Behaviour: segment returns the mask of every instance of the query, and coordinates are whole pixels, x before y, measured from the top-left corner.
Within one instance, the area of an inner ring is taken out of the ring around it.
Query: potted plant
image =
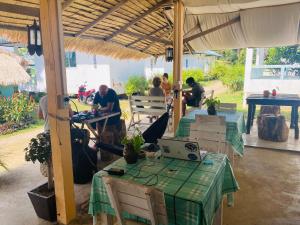
[[[206,104],[207,105],[207,109],[208,115],[215,115],[217,114],[216,107],[217,106],[221,105],[220,104],[220,100],[216,98],[209,98],[205,99],[205,100],[203,104]]]
[[[141,133],[137,128],[131,137],[127,136],[122,140],[122,144],[124,145],[124,149],[123,154],[125,159],[128,164],[133,164],[137,162],[140,152],[141,147],[144,143],[144,140]]]
[[[34,163],[37,161],[41,163],[47,163],[48,171],[48,182],[28,192],[28,195],[32,203],[36,213],[38,217],[52,222],[56,220],[56,208],[54,187],[53,174],[52,168],[51,149],[50,134],[47,132],[38,134],[36,138],[32,138],[27,148],[25,148],[25,161],[31,161]]]

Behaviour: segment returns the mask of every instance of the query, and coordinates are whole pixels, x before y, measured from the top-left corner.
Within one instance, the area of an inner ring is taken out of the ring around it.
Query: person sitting
[[[154,77],[152,82],[153,84],[153,88],[151,88],[149,92],[149,96],[165,96],[164,90],[160,87],[161,83],[161,79],[158,77]],[[150,123],[152,123],[154,117],[156,119],[158,118],[155,116],[151,116],[150,119]],[[150,108],[159,108],[161,107],[157,107],[153,106]]]
[[[185,116],[186,109],[186,105],[193,107],[199,107],[199,103],[200,103],[205,91],[203,87],[198,83],[195,81],[193,77],[190,77],[186,79],[186,83],[189,84],[187,85],[193,89],[190,91],[184,92],[183,96],[184,95],[182,107],[182,115]]]
[[[110,130],[114,135],[114,143],[118,143],[122,140],[118,140],[120,139],[119,134],[121,130],[121,119],[120,121],[121,114],[121,110],[118,96],[114,90],[105,85],[100,85],[99,90],[95,95],[95,97],[93,101],[93,105],[99,105],[102,107],[101,108],[97,110],[102,113],[120,113],[119,115],[109,118],[106,125],[107,125],[108,130]],[[102,133],[103,128],[105,120],[104,120],[97,122],[97,131],[99,136],[99,138]],[[97,140],[98,142],[101,140]]]
[[[149,96],[165,96],[164,91],[160,86],[161,84],[161,79],[158,77],[154,77],[152,82],[153,86],[153,88],[151,88],[149,92]]]
[[[164,73],[162,77],[162,81],[161,86],[164,91],[165,95],[166,96],[170,96],[172,87],[169,81],[168,80],[168,74],[166,73]]]

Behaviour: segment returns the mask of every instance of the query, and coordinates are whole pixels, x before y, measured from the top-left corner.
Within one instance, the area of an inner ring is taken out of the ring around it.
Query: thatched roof
[[[74,50],[87,52],[93,54],[100,54],[122,59],[126,58],[139,59],[148,57],[151,55],[160,55],[164,54],[166,45],[171,44],[172,36],[172,27],[164,12],[166,7],[171,6],[173,0],[108,0],[104,1],[100,0],[65,0],[62,4],[62,15],[65,40],[65,48],[68,50]],[[27,43],[27,38],[26,25],[32,25],[34,19],[38,20],[39,10],[39,0],[0,0],[0,36],[15,42]]]
[[[13,53],[7,52],[3,50],[0,50],[0,85],[6,86],[11,85],[17,85],[28,82],[30,80],[30,76],[27,73],[24,68],[27,64],[26,60],[25,60],[18,56]]]
[[[172,44],[173,36],[173,0],[62,0],[62,21],[64,32],[66,50],[75,50],[95,54],[105,55],[123,59],[141,59],[152,55],[156,56],[163,55],[167,46]],[[219,1],[197,0],[182,0],[185,6],[184,37],[184,52],[193,52],[205,50],[213,50],[231,48],[260,47],[276,46],[298,44],[300,39],[299,25],[300,19],[299,14],[300,0],[278,0],[274,1],[260,0],[230,0]],[[0,36],[14,42],[27,43],[27,25],[32,25],[34,19],[39,20],[39,0],[0,0]]]

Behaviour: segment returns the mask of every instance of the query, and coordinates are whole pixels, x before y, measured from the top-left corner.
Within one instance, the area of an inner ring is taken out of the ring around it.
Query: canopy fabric
[[[195,14],[199,15],[200,14],[221,13],[225,13],[234,12],[246,9],[265,7],[280,5],[282,5],[299,2],[299,0],[183,0],[184,5],[187,9],[187,13],[190,14]]]
[[[193,40],[189,42],[190,46],[196,51],[209,49],[214,50],[251,47],[270,47],[291,45],[300,44],[300,38],[299,26],[300,20],[300,3],[296,3],[292,4],[282,5],[277,6],[256,8],[251,8],[229,13],[191,14],[188,13],[195,7],[187,7],[187,11],[185,21],[185,31],[190,36],[204,31],[222,24],[236,18],[241,18],[238,22],[232,24]],[[192,2],[186,1],[188,5]],[[238,1],[242,2],[242,0],[236,0]]]
[[[6,53],[2,51],[0,51],[0,85],[6,86],[11,85],[17,85],[28,82],[30,79],[30,77],[21,65],[20,66],[21,61],[18,61],[18,59],[12,56],[8,53]]]

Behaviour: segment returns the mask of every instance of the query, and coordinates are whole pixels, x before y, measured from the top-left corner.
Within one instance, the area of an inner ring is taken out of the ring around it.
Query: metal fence
[[[285,80],[300,80],[300,65],[259,65],[257,66],[253,66],[251,70],[251,79],[266,79]]]

